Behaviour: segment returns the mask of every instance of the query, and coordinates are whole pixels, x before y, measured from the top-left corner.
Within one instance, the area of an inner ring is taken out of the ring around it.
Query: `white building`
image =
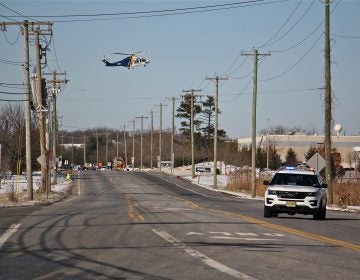
[[[257,147],[261,146],[264,147],[268,144],[275,147],[282,160],[285,161],[285,159],[287,152],[290,148],[296,152],[299,161],[305,162],[305,155],[308,151],[310,147],[316,147],[320,145],[324,145],[324,140],[325,136],[321,135],[314,135],[297,134],[293,135],[276,135],[260,136],[256,138]],[[341,155],[342,163],[341,163],[344,168],[354,167],[359,158],[360,144],[360,136],[331,136],[332,148],[336,148]],[[251,146],[252,138],[242,138],[238,139],[238,150],[243,146]]]

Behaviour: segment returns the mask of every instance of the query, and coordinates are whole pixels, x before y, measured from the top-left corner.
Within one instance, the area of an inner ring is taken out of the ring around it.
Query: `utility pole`
[[[127,164],[128,166],[127,157],[127,150],[126,135],[126,127],[124,124],[124,151],[125,163],[125,167],[127,171]]]
[[[191,169],[192,173],[192,178],[195,178],[195,154],[194,149],[195,151],[194,132],[194,94],[195,92],[199,92],[202,90],[196,90],[192,89],[190,90],[183,90],[183,92],[190,94],[190,109],[191,113],[190,120],[191,138],[191,153],[192,165]]]
[[[106,168],[108,167],[107,162],[108,164],[108,137],[110,133],[106,133],[106,145],[105,160],[105,164]]]
[[[46,150],[45,133],[45,122],[43,109],[42,102],[42,78],[41,74],[40,51],[40,43],[39,39],[40,33],[37,29],[36,31],[34,31],[35,35],[36,57],[36,83],[37,95],[36,93],[37,99],[37,111],[39,120],[40,142],[40,149],[41,155],[45,154]],[[46,169],[41,165],[41,192],[44,192],[48,190],[47,180],[48,164],[46,159]]]
[[[153,167],[153,113],[155,113],[151,110],[150,114],[151,116],[151,127],[150,144],[150,169],[154,168]]]
[[[149,117],[139,116],[141,117],[136,117],[134,118],[141,119],[141,123],[140,140],[141,144],[139,145],[141,145],[140,150],[140,169],[143,169],[143,121],[145,117],[146,119]]]
[[[119,144],[118,146],[119,142],[119,133],[117,130],[116,136],[116,140],[117,138],[116,143],[116,158],[120,157],[119,156],[119,148],[118,150],[119,146],[118,148]]]
[[[135,131],[135,120],[133,120],[129,122],[132,122],[133,126],[132,137],[132,156],[131,160],[132,166],[132,170],[134,170],[135,158],[134,159],[135,151],[135,137],[134,139]]]
[[[168,105],[163,105],[161,102],[159,105],[155,105],[160,107],[160,120],[159,137],[159,155],[158,157],[159,171],[161,171],[162,152],[162,108]]]
[[[46,84],[52,84],[52,87],[48,89],[49,94],[50,92],[49,119],[52,121],[49,121],[51,133],[49,134],[49,138],[52,145],[52,154],[56,159],[57,153],[57,149],[58,145],[57,141],[58,137],[57,136],[58,132],[57,109],[57,94],[59,94],[61,90],[58,84],[62,84],[64,83],[66,84],[70,81],[66,79],[61,80],[56,77],[59,75],[65,75],[66,77],[66,72],[58,74],[56,70],[51,73],[43,73],[44,76],[48,75],[52,75],[52,80],[46,80]],[[53,184],[57,184],[57,164],[55,164],[55,168],[53,170]]]
[[[99,167],[99,142],[97,130],[96,131],[96,157],[97,163],[96,161],[96,166]]]
[[[252,113],[252,190],[251,194],[253,198],[256,197],[256,120],[257,98],[257,82],[258,60],[258,56],[270,56],[270,53],[262,54],[258,53],[258,49],[254,49],[253,54],[249,53],[242,53],[242,55],[248,56],[253,55],[254,65],[253,87],[253,92]]]
[[[327,188],[328,200],[327,200],[329,205],[333,204],[332,176],[331,163],[331,132],[332,110],[332,104],[331,81],[331,59],[330,52],[331,54],[330,39],[330,0],[325,0],[324,5],[325,3],[325,140],[325,168]]]
[[[171,142],[171,149],[170,153],[171,163],[171,173],[173,173],[174,169],[174,146],[175,128],[175,102],[176,98],[174,97],[168,99],[172,100],[172,125]]]
[[[87,137],[84,136],[83,139],[83,163],[84,161],[83,165],[85,168],[86,162],[86,141]]]
[[[211,78],[210,77],[206,77],[207,80],[215,81],[216,83],[216,87],[215,106],[215,117],[214,136],[214,165],[213,170],[214,168],[213,181],[213,186],[216,190],[217,188],[217,153],[218,133],[218,114],[219,108],[218,110],[219,90],[219,81],[222,80],[226,80],[229,78],[225,77],[221,78],[218,76]]]
[[[6,26],[18,26],[23,27],[24,41],[24,79],[25,89],[24,93],[25,97],[24,109],[25,129],[26,130],[25,134],[26,138],[25,142],[26,146],[26,161],[27,183],[27,189],[28,197],[31,201],[33,198],[32,174],[31,159],[31,130],[30,95],[29,61],[29,35],[35,35],[40,33],[44,35],[52,34],[52,27],[53,23],[47,22],[30,22],[26,20],[22,22],[0,22],[0,31],[6,31]],[[41,190],[43,193],[46,188],[46,171],[43,166],[41,169]],[[44,141],[41,145],[41,154],[44,154],[45,150],[45,134],[39,136]],[[38,37],[36,40],[36,57],[40,58],[40,52],[39,54],[40,48],[38,47],[39,39]],[[37,91],[41,93],[41,73],[40,78],[37,84]],[[40,67],[38,67],[38,62],[41,63],[39,58],[39,62],[37,59],[37,69],[40,73]],[[41,30],[41,26],[47,26],[47,30]],[[38,110],[39,116],[42,114],[41,110]],[[43,134],[45,131],[43,126],[43,128]],[[41,121],[40,126],[41,128]]]
[[[30,91],[30,87],[29,64],[29,41],[28,26],[28,22],[29,21],[25,20],[23,25],[24,39],[24,82],[25,86],[24,99],[25,100],[24,105],[25,129],[25,135],[26,141],[25,139],[26,151],[26,163],[27,185],[27,194],[29,200],[33,200],[33,188],[32,171],[31,156],[32,158],[31,143],[31,120],[30,97],[31,99]]]
[[[74,166],[74,136],[71,136],[71,142],[72,140],[71,144],[72,142],[71,149],[71,165]]]

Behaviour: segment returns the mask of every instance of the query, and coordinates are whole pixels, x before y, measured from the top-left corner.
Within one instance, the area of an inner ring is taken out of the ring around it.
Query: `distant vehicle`
[[[318,220],[322,220],[326,218],[326,208],[327,198],[326,191],[327,185],[323,182],[319,173],[307,168],[298,168],[290,167],[279,171],[275,174],[271,181],[264,181],[264,185],[268,186],[265,192],[264,207],[264,218],[276,217],[281,213],[286,213],[290,215],[300,214],[313,215],[313,219]]]
[[[105,66],[110,66],[110,67],[114,66],[118,66],[127,67],[129,70],[130,68],[132,69],[136,67],[141,65],[145,66],[150,63],[150,61],[144,58],[143,58],[136,55],[141,53],[143,52],[138,52],[136,53],[131,54],[125,53],[115,53],[113,54],[126,55],[128,56],[123,59],[115,62],[110,62],[104,57],[105,58],[101,61],[104,62]]]
[[[80,165],[76,165],[72,168],[74,171],[78,171],[83,170],[82,166]]]

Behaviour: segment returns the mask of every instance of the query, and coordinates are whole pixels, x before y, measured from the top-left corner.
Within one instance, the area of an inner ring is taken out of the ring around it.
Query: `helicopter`
[[[150,63],[150,61],[144,58],[137,56],[139,54],[143,52],[137,52],[132,54],[126,53],[114,53],[112,54],[126,55],[128,56],[123,59],[115,62],[110,62],[104,57],[105,58],[101,61],[105,63],[105,66],[119,66],[126,67],[129,69],[133,69],[134,67],[142,65],[145,66]]]

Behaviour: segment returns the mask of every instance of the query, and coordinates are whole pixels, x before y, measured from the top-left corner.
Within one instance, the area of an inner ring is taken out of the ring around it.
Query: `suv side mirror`
[[[323,183],[321,187],[323,188],[327,188],[328,186],[328,184],[327,183]]]
[[[264,180],[263,183],[263,184],[267,186],[268,185],[270,185],[270,182],[268,180]]]

